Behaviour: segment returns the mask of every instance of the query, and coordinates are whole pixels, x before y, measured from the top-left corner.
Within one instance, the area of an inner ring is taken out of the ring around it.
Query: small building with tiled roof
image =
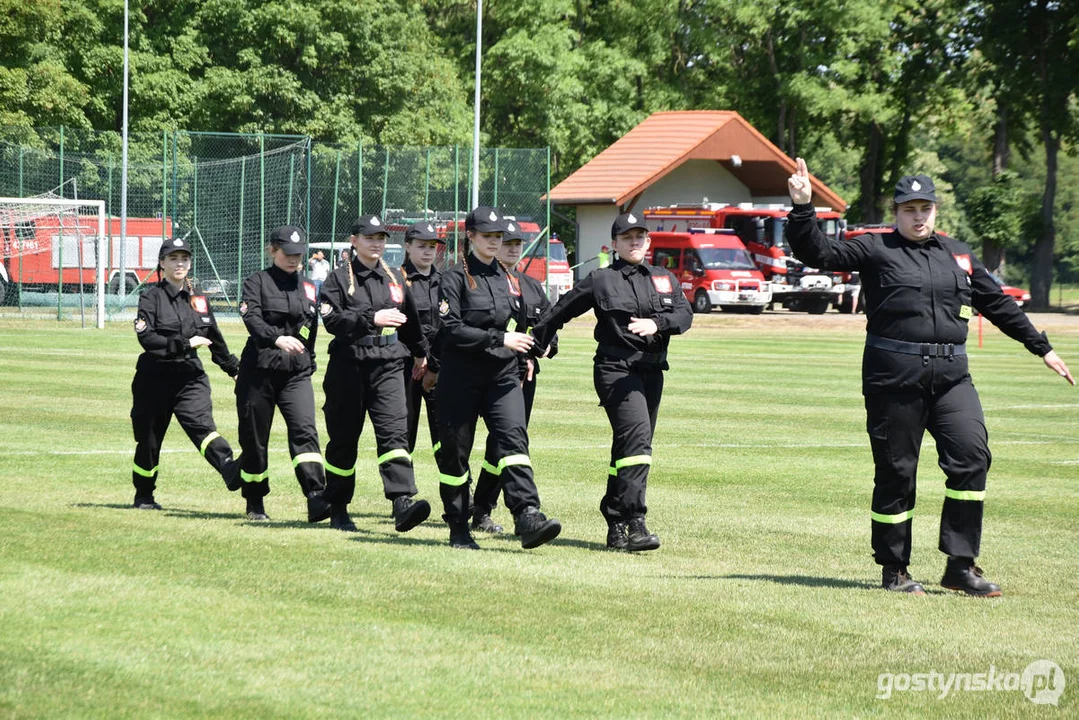
[[[789,203],[786,180],[795,170],[795,163],[735,111],[676,111],[654,113],[551,190],[552,204],[577,207],[577,258],[583,275],[596,267],[591,261],[604,245],[610,245],[610,225],[619,213],[678,203]],[[841,197],[814,177],[814,204],[845,212],[847,205]]]

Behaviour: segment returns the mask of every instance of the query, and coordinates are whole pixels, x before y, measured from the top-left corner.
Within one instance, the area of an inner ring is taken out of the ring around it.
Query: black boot
[[[155,500],[152,494],[148,496],[136,496],[133,502],[133,506],[135,509],[146,510],[162,510],[162,507]]]
[[[882,585],[883,589],[894,592],[908,593],[915,595],[926,595],[925,591],[922,585],[912,579],[906,567],[894,566],[884,566],[882,569]]]
[[[399,532],[407,532],[421,523],[429,517],[431,510],[429,503],[425,500],[416,501],[407,496],[399,496],[393,500],[393,508],[392,512],[395,522],[395,529]]]
[[[221,473],[227,489],[230,491],[235,491],[241,488],[243,484],[241,473],[241,468],[240,459],[236,458],[228,461],[223,468]]]
[[[471,526],[472,530],[485,533],[496,534],[503,532],[504,527],[494,522],[489,513],[490,511],[476,505],[473,511]]]
[[[975,565],[972,558],[949,557],[944,575],[940,585],[946,589],[963,592],[969,595],[980,597],[998,597],[1002,595],[999,586],[985,579],[982,570]]]
[[[648,551],[660,548],[660,539],[655,535],[650,533],[647,528],[643,517],[630,519],[628,526],[628,537],[626,549],[631,552]]]
[[[332,505],[319,494],[315,491],[307,498],[307,514],[309,523],[317,523],[330,517],[332,512]]]
[[[609,521],[607,540],[607,548],[615,550],[626,550],[628,543],[627,525],[623,522],[617,521]]]
[[[444,514],[443,518],[449,526],[450,530],[450,534],[449,543],[452,548],[476,550],[480,549],[474,540],[469,530],[467,519],[452,519]]]
[[[254,498],[248,498],[246,511],[247,517],[250,521],[266,521],[270,519],[265,510],[262,496]]]
[[[351,519],[347,509],[347,504],[333,504],[331,507],[330,522],[330,526],[336,529],[346,532],[357,532],[357,527]]]
[[[527,549],[532,549],[548,542],[557,537],[562,529],[559,521],[553,518],[549,519],[537,508],[528,506],[515,517],[515,534],[521,536],[522,548]]]

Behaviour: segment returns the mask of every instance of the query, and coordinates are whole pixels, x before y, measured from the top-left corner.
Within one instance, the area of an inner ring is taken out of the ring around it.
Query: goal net
[[[105,312],[105,293],[108,241],[104,200],[73,200],[46,194],[29,198],[0,198],[0,303],[49,307],[55,305],[58,319],[74,309],[80,313],[85,327],[87,312],[95,315],[97,328],[104,328]]]

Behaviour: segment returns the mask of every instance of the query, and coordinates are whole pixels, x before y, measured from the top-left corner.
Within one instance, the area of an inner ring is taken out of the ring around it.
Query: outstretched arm
[[[1046,366],[1065,379],[1074,387],[1076,383],[1068,368],[1062,359],[1054,351],[1050,350],[1047,354],[1043,356],[1043,360]]]

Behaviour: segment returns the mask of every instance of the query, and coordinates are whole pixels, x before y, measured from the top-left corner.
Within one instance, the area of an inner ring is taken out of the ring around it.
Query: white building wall
[[[577,206],[577,227],[578,231],[576,263],[584,263],[575,271],[577,279],[583,278],[590,272],[598,267],[596,257],[603,245],[611,246],[610,233],[611,226],[618,213],[618,206],[613,205],[585,205]]]
[[[642,210],[652,206],[682,203],[700,203],[706,196],[709,202],[726,203],[732,204],[752,201],[750,190],[739,181],[718,162],[711,160],[689,160],[646,189],[634,209]]]

